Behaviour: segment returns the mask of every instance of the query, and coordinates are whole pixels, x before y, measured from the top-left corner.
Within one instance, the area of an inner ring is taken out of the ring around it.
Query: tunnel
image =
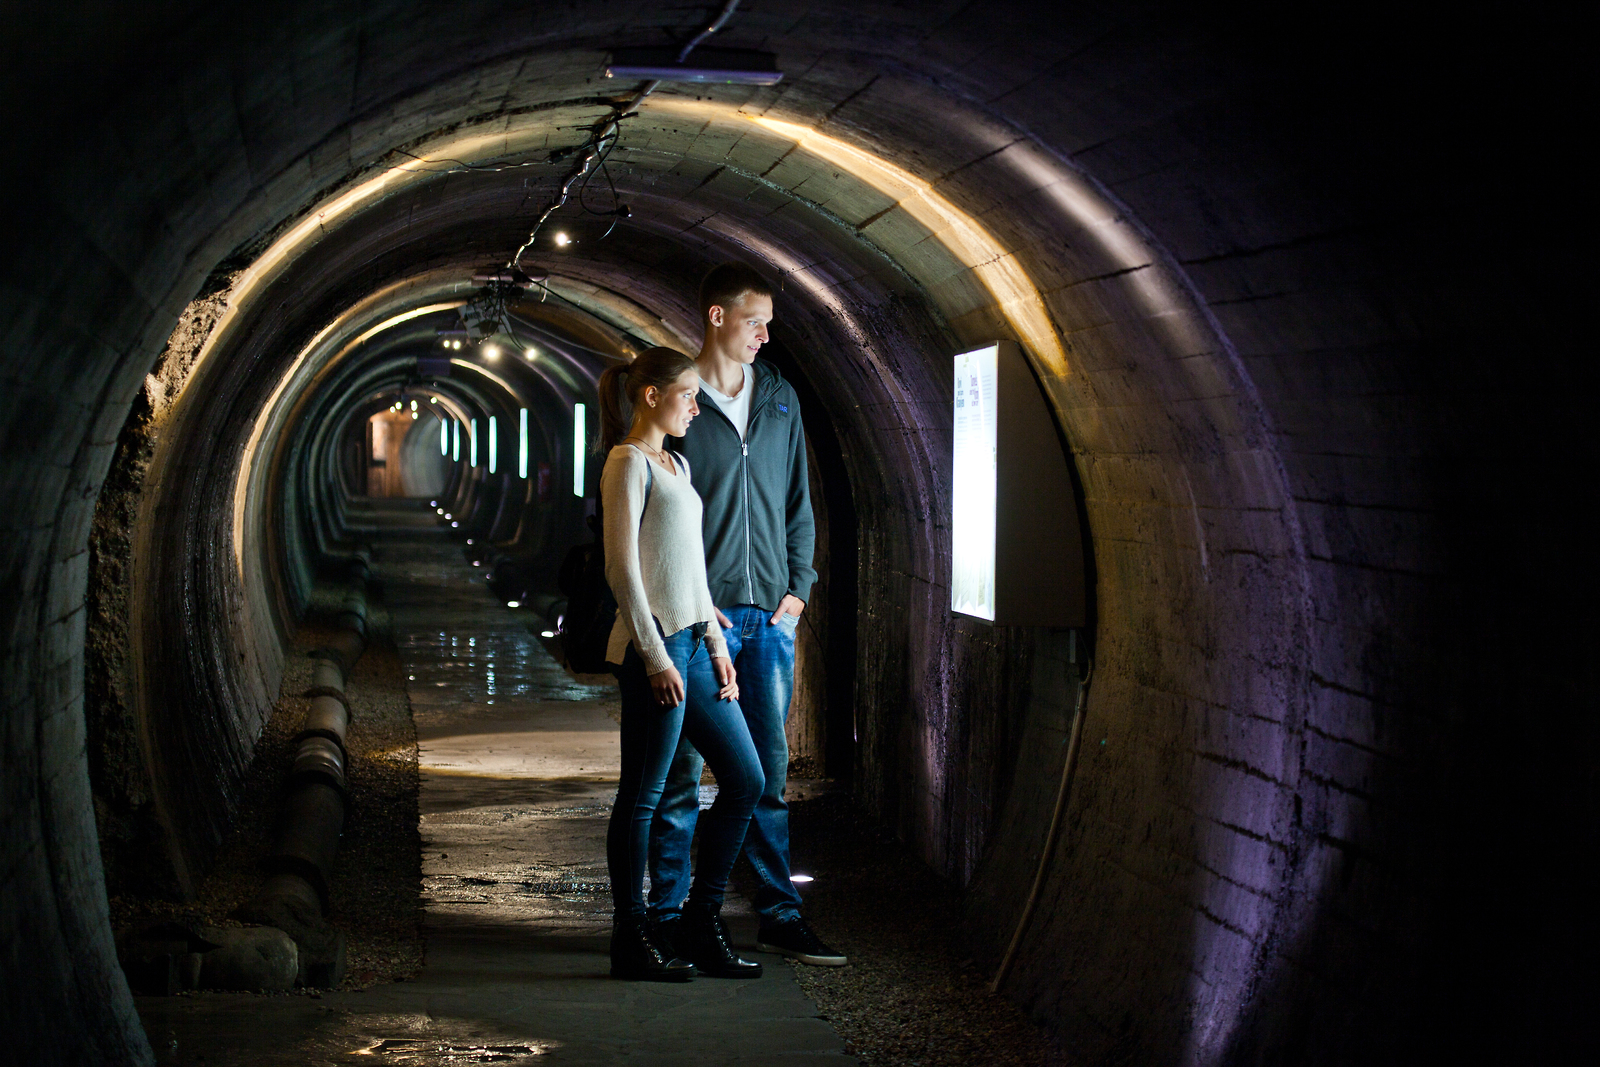
[[[407,501],[479,566],[495,600],[551,609],[565,552],[585,539],[597,485],[595,382],[603,367],[655,345],[699,349],[698,281],[719,262],[751,263],[777,287],[769,358],[801,395],[818,518],[822,591],[798,716],[807,754],[966,903],[961,935],[976,963],[1073,1063],[1316,1064],[1540,1060],[1578,1031],[1593,828],[1592,612],[1582,611],[1580,336],[1560,325],[1583,301],[1574,237],[1555,235],[1575,171],[1525,114],[1534,95],[1560,99],[1565,31],[1534,13],[1510,30],[1358,7],[1285,13],[1215,5],[747,1],[701,47],[700,58],[766,56],[782,78],[765,84],[607,77],[617,49],[678,48],[719,15],[718,4],[282,3],[65,5],[6,13],[7,255],[4,267],[4,805],[5,1044],[20,1064],[153,1064],[113,938],[107,884],[183,899],[217,859],[319,584],[346,572],[379,497]],[[992,626],[950,610],[953,355],[1000,339],[1018,344],[1045,400],[1072,484],[1050,507],[1082,536],[1087,598],[1082,626]],[[473,330],[490,304],[505,330]]]

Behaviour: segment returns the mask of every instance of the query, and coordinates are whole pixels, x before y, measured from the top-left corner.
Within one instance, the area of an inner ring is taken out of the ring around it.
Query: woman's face
[[[699,413],[696,397],[700,387],[700,378],[694,370],[688,370],[665,389],[657,392],[654,408],[654,420],[668,436],[683,437],[693,419]]]

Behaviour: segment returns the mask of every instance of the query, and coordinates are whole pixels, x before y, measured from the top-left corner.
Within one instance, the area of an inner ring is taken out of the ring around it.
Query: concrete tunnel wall
[[[1525,975],[1493,1040],[1562,1003],[1553,971],[1532,966],[1577,883],[1560,858],[1505,835],[1525,811],[1589,811],[1576,743],[1542,761],[1496,744],[1496,713],[1557,727],[1577,684],[1523,667],[1524,654],[1582,647],[1527,604],[1552,587],[1536,570],[1526,525],[1481,514],[1478,484],[1510,470],[1480,427],[1533,425],[1496,381],[1498,340],[1474,315],[1493,219],[1463,242],[1454,223],[1486,177],[1434,163],[1443,135],[1407,125],[1419,113],[1457,132],[1456,113],[1393,65],[1405,50],[1330,24],[1320,40],[1192,10],[753,4],[722,43],[772,48],[789,76],[776,90],[660,94],[618,147],[633,223],[564,272],[604,292],[621,290],[687,335],[693,278],[707,263],[739,254],[783,274],[780,336],[835,433],[858,519],[857,792],[937,869],[973,890],[975,955],[996,959],[1032,870],[1071,696],[1060,635],[983,629],[946,613],[948,353],[957,345],[1010,335],[1031,349],[1074,455],[1096,573],[1095,671],[1085,754],[1060,854],[1009,990],[1087,1062],[1357,1062],[1484,1044],[1484,1034],[1450,1029],[1486,1003],[1482,964],[1511,959]],[[133,26],[87,11],[44,15],[4,66],[21,141],[70,126],[74,147],[19,174],[4,288],[5,744],[7,837],[0,847],[9,1032],[48,1063],[149,1061],[112,949],[84,752],[84,608],[91,514],[136,396],[157,411],[180,389],[156,459],[162,513],[138,517],[132,661],[172,669],[173,699],[144,704],[135,724],[188,744],[221,798],[238,779],[273,693],[292,615],[262,512],[219,543],[197,535],[234,522],[240,477],[270,479],[249,434],[303,344],[372,290],[435,267],[503,256],[540,198],[522,178],[411,174],[393,150],[537,155],[601,115],[600,50],[690,26],[697,12],[592,3],[531,12],[467,2],[442,10],[396,2],[348,16],[294,3],[249,19],[179,4]],[[252,328],[199,369],[160,356],[197,297],[224,292]],[[167,830],[196,856],[226,823],[226,804],[191,802]],[[1541,885],[1542,912],[1461,937],[1464,920],[1523,901],[1522,882]],[[1561,455],[1560,416],[1527,437],[1538,454]],[[800,140],[737,117],[737,108],[815,131]],[[1510,573],[1489,591],[1472,576],[1491,553]],[[85,60],[68,86],[54,63],[69,43]],[[180,638],[222,608],[227,622],[191,645]],[[1541,482],[1525,480],[1514,504],[1546,508]],[[1544,548],[1566,546],[1558,526],[1536,523]],[[1485,632],[1503,669],[1484,678]],[[238,270],[262,272],[259,291],[241,292]],[[276,242],[296,240],[294,254],[264,266]],[[385,175],[393,189],[341,203]]]

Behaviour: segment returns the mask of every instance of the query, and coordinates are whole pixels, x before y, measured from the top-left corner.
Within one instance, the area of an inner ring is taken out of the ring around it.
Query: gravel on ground
[[[789,960],[804,990],[864,1067],[1054,1067],[1065,1062],[1039,1027],[1011,1002],[988,991],[988,978],[964,959],[959,943],[960,893],[925,866],[889,832],[869,821],[844,793],[834,793],[790,803],[792,866],[816,879],[801,887],[806,917],[824,941],[851,958],[848,967],[834,968],[798,965]],[[742,861],[735,879],[744,893],[754,893],[753,872]]]

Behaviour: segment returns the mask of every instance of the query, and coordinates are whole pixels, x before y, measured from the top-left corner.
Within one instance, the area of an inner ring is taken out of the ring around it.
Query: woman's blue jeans
[[[732,625],[723,631],[738,674],[741,695],[739,703],[761,762],[765,786],[745,841],[745,851],[760,882],[752,903],[765,921],[781,922],[800,914],[801,899],[791,880],[788,811],[784,796],[789,756],[785,729],[794,683],[796,616],[786,616],[775,624],[769,622],[772,612],[758,606],[740,605],[724,609]],[[670,918],[681,910],[687,891],[690,848],[698,817],[698,788],[702,767],[697,741],[687,735],[688,744],[680,744],[657,811],[651,846],[651,890],[649,904],[650,917]],[[700,671],[710,674],[708,661]]]
[[[721,700],[704,641],[688,627],[664,638],[667,651],[686,684],[687,698],[674,708],[662,708],[651,689],[642,659],[630,643],[618,674],[621,693],[621,779],[607,834],[607,857],[616,919],[641,921],[645,918],[644,879],[647,868],[650,828],[680,737],[687,737],[712,768],[719,785],[717,799],[701,823],[702,838],[689,900],[693,903],[720,907],[729,877],[765,782],[758,756],[738,702]]]

